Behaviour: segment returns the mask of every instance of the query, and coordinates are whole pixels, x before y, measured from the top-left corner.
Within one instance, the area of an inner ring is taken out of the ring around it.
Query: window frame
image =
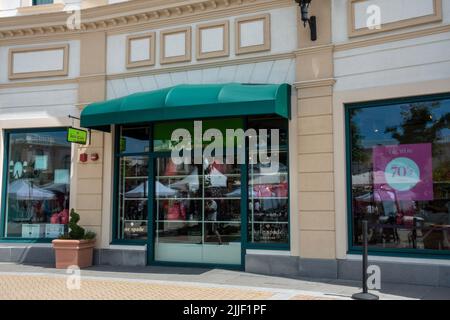
[[[133,153],[128,153],[118,152],[120,149],[120,129],[121,125],[115,125],[113,130],[114,138],[113,150],[114,160],[113,194],[112,235],[110,245],[126,245],[145,246],[150,240],[153,244],[154,233],[153,222],[153,204],[151,203],[154,183],[150,183],[148,202],[149,217],[148,230],[148,240],[133,240],[119,239],[118,236],[119,213],[118,198],[120,158],[128,156],[149,156],[149,169],[148,167],[149,176],[154,176],[153,167],[153,163],[156,158],[166,156],[170,156],[170,152],[164,151],[154,151],[154,128],[155,124],[167,123],[172,121],[157,121],[148,123],[136,123],[135,126],[148,126],[150,129],[150,137],[149,152]],[[290,206],[290,196],[291,180],[289,168],[289,119],[286,119],[287,143],[288,189],[288,230],[287,243],[253,243],[248,241],[248,164],[241,165],[242,181],[246,185],[241,202],[241,235],[242,253],[245,257],[245,249],[256,250],[290,250],[291,231]],[[228,118],[241,118],[243,121],[243,129],[246,130],[248,125],[248,116],[244,117],[235,117],[231,116]],[[221,118],[202,118],[201,121],[223,119]],[[248,147],[245,154],[248,160]],[[148,248],[148,252],[153,251],[153,248]],[[196,119],[184,119],[193,121]]]
[[[10,138],[10,134],[19,133],[27,133],[31,132],[35,133],[40,132],[47,132],[51,131],[56,132],[67,131],[68,127],[47,127],[43,128],[39,127],[40,128],[31,128],[9,129],[3,129],[3,144],[4,148],[3,153],[3,159],[2,168],[3,170],[1,191],[2,193],[1,201],[0,222],[0,243],[50,243],[55,239],[47,238],[32,238],[10,237],[5,237],[6,219],[6,203],[8,186],[7,185],[9,174],[8,165],[9,167],[9,156]],[[69,200],[69,209],[70,207],[70,198]],[[72,154],[72,147],[71,149],[71,156]]]
[[[408,104],[422,102],[427,102],[450,99],[450,92],[444,93],[387,99],[356,103],[344,103],[345,125],[346,173],[346,191],[347,195],[346,199],[347,223],[347,254],[362,254],[363,250],[362,246],[356,246],[353,242],[353,228],[352,187],[351,167],[352,169],[352,149],[351,140],[350,117],[350,112],[356,109],[360,109],[381,107],[385,107],[402,104]],[[441,251],[429,249],[391,248],[373,248],[369,246],[369,253],[376,256],[407,257],[407,258],[442,259],[450,259],[450,250],[443,250]]]

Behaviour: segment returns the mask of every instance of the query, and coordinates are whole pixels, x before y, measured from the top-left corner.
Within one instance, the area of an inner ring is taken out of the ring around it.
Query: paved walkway
[[[12,264],[0,264],[0,299],[62,299],[66,300],[75,299],[101,300],[108,299],[130,299],[135,300],[146,299],[159,300],[163,299],[198,300],[269,300],[273,299],[294,300],[349,299],[353,293],[359,292],[358,283],[353,281],[343,282],[343,281],[291,279],[258,275],[234,271],[215,269],[199,269],[152,267],[138,268],[96,267],[82,270],[79,290],[77,286],[78,282],[64,271],[42,266],[31,266]],[[440,288],[421,286],[383,284],[381,292],[376,292],[383,299],[450,299],[450,288]]]

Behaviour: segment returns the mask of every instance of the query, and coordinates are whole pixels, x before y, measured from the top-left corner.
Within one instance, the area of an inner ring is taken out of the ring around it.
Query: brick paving
[[[165,284],[125,279],[101,279],[85,278],[81,280],[80,289],[68,289],[67,284],[73,285],[68,276],[24,275],[0,275],[0,300],[52,300],[56,299],[63,300],[207,300],[260,300],[273,299],[277,292],[264,291],[256,289],[247,289],[216,287],[212,285],[173,284],[169,283]],[[302,294],[294,296],[294,300],[316,300],[321,298]]]

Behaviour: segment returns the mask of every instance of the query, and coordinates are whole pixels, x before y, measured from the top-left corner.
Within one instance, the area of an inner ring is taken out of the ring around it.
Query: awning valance
[[[262,85],[229,83],[225,84],[181,85],[153,91],[138,93],[112,100],[90,104],[81,112],[81,127],[109,131],[110,125],[119,124],[128,124],[158,121],[220,117],[257,115],[270,114],[278,115],[286,118],[290,118],[290,86],[286,84],[260,84]]]

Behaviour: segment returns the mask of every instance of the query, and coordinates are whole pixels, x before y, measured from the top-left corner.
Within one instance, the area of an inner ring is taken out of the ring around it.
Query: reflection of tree
[[[445,113],[440,117],[433,116],[433,110],[443,107],[439,101],[429,103],[420,103],[412,104],[401,111],[402,122],[399,126],[395,126],[386,128],[385,132],[388,133],[401,144],[422,143],[432,143],[432,151],[434,158],[444,154],[445,149],[448,148],[447,143],[439,143],[439,140],[443,138],[443,130],[448,129],[450,125],[450,112]],[[443,181],[448,180],[449,170],[449,161],[443,159],[439,162],[439,166],[433,169],[434,181]]]
[[[449,127],[450,119],[450,113],[447,113],[438,119],[434,119],[432,111],[435,109],[440,107],[440,102],[434,102],[432,103],[423,103],[411,104],[408,108],[401,111],[402,121],[401,125],[386,128],[385,132],[391,134],[392,138],[396,139],[400,144],[421,143],[431,143],[435,144],[440,137],[441,131],[442,130]]]
[[[358,126],[356,118],[357,114],[362,110],[360,109],[351,109],[350,112],[350,120],[351,118],[350,125],[351,144],[352,160],[354,162],[360,162],[365,163],[368,159],[368,155],[362,145],[362,141],[365,137],[361,135],[359,126]]]

